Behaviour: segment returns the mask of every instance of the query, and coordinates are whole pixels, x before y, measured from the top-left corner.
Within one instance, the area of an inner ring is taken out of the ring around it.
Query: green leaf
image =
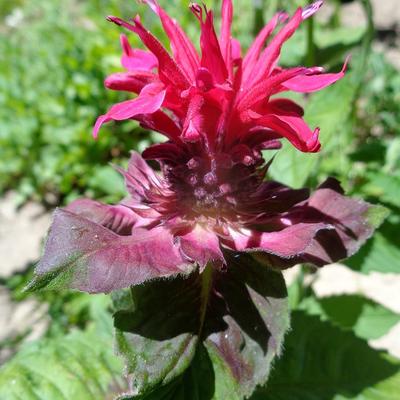
[[[393,139],[389,145],[387,151],[386,155],[385,166],[384,168],[386,172],[394,171],[400,167],[400,139],[398,136],[397,138]]]
[[[372,207],[368,208],[368,209],[363,215],[367,222],[369,226],[370,224],[373,228],[377,229],[381,226],[384,220],[389,216],[390,212],[387,208],[380,205],[375,205]]]
[[[259,391],[251,400],[381,400],[398,400],[400,383],[400,361],[392,358],[381,352],[371,349],[365,341],[356,337],[349,331],[344,331],[314,316],[309,316],[301,312],[295,312],[292,316],[292,329],[285,342],[285,351],[283,356],[276,364],[266,388]]]
[[[318,51],[316,51],[316,65],[324,65],[328,64],[330,65],[341,64],[345,58],[351,51],[354,47],[360,44],[364,33],[365,29],[361,27],[341,27],[333,29],[317,29],[315,35],[315,40]]]
[[[368,273],[374,271],[384,273],[400,273],[400,238],[398,234],[399,215],[391,215],[388,219],[367,243],[361,248],[359,252],[350,258],[344,261],[345,264],[354,270],[364,273]]]
[[[299,272],[292,283],[288,286],[287,291],[288,289],[288,301],[290,310],[296,309],[301,302],[303,297],[304,297],[306,289],[304,283],[304,266],[301,266]]]
[[[371,140],[367,142],[360,143],[357,147],[349,156],[350,160],[353,162],[357,162],[370,163],[375,162],[381,165],[385,162],[386,148],[385,143],[381,140]]]
[[[385,202],[394,206],[400,207],[400,175],[392,175],[385,173],[376,171],[378,172],[371,172],[367,174],[368,183],[362,187],[362,191],[367,195],[375,197],[380,199],[380,201]]]
[[[227,254],[229,268],[225,271],[219,271],[209,266],[201,274],[193,273],[190,277],[155,281],[132,289],[129,297],[120,296],[115,305],[120,309],[115,316],[117,347],[125,360],[133,391],[142,395],[133,399],[159,399],[238,400],[250,395],[257,384],[262,384],[267,380],[272,360],[279,353],[284,334],[288,326],[287,294],[282,274],[266,268],[247,255],[236,257]],[[160,393],[169,392],[169,386],[172,394],[162,397]]]
[[[376,339],[384,335],[395,325],[400,321],[400,315],[395,313],[381,305],[360,295],[339,295],[341,296],[324,297],[322,298],[308,297],[300,304],[299,309],[303,310],[312,315],[317,315],[324,320],[329,320],[336,325],[344,329],[351,329],[359,337],[367,340]]]
[[[89,183],[92,187],[101,191],[108,194],[117,195],[125,195],[126,191],[123,179],[120,173],[119,174],[116,170],[109,166],[104,166],[102,167],[97,167],[95,170],[94,175],[90,178]]]
[[[122,377],[122,366],[120,360],[114,355],[111,335],[102,333],[94,326],[84,332],[75,331],[66,336],[53,339],[44,339],[25,346],[13,359],[0,369],[0,399],[5,400],[54,400],[77,399],[81,400],[104,399],[113,399],[118,393],[122,393],[126,388]]]

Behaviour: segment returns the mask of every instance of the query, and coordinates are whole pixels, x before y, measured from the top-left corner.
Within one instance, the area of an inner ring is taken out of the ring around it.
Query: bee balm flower
[[[378,222],[372,218],[376,207],[362,201],[346,198],[337,181],[329,179],[312,194],[306,189],[294,190],[276,182],[264,181],[269,165],[263,158],[262,149],[279,148],[279,139],[285,137],[301,151],[315,151],[319,149],[318,130],[311,131],[302,119],[302,109],[292,101],[274,96],[286,90],[305,92],[319,90],[341,78],[344,72],[325,75],[320,68],[304,68],[283,69],[276,66],[282,45],[295,31],[303,19],[312,15],[319,7],[321,2],[297,11],[291,19],[281,12],[263,29],[243,59],[238,42],[231,38],[232,3],[228,0],[223,1],[221,35],[217,36],[214,29],[212,12],[192,3],[191,8],[201,25],[200,56],[179,26],[155,1],[146,1],[158,15],[171,42],[172,57],[142,25],[137,16],[130,24],[114,17],[109,19],[135,32],[151,52],[130,48],[125,35],[121,38],[123,50],[122,64],[128,72],[113,75],[105,80],[108,88],[138,93],[137,98],[115,105],[96,122],[95,135],[102,123],[112,120],[137,119],[142,125],[167,135],[167,142],[150,146],[142,155],[133,152],[127,171],[120,170],[125,179],[128,196],[120,204],[111,206],[87,199],[75,201],[66,208],[57,210],[42,259],[36,269],[36,285],[45,285],[57,276],[52,285],[69,286],[91,292],[105,292],[141,283],[150,279],[189,273],[198,267],[202,270],[208,263],[219,269],[226,265],[226,253],[249,252],[273,266],[286,268],[300,262],[307,262],[320,266],[352,255],[372,233]],[[150,168],[145,159],[157,160],[161,169],[161,175]],[[286,23],[265,48],[265,43],[277,26]]]
[[[261,31],[243,58],[240,43],[231,36],[233,9],[231,0],[224,0],[222,6],[222,23],[220,35],[215,32],[212,12],[194,3],[189,7],[200,23],[200,55],[181,28],[159,5],[155,0],[146,0],[146,2],[160,18],[163,27],[170,41],[172,56],[142,24],[138,16],[128,22],[116,17],[107,17],[111,21],[137,34],[149,51],[132,49],[126,37],[122,34],[121,41],[123,51],[122,64],[127,71],[109,76],[105,83],[108,88],[136,93],[137,98],[114,105],[106,114],[99,117],[94,128],[95,137],[103,123],[113,120],[136,119],[146,127],[165,134],[170,140],[188,143],[202,142],[212,151],[224,151],[239,143],[254,141],[254,130],[261,143],[284,137],[288,139],[295,147],[304,152],[317,152],[321,147],[318,139],[319,129],[311,130],[304,121],[302,108],[293,101],[278,97],[282,92],[291,91],[306,93],[322,89],[343,77],[345,68],[337,74],[324,73],[321,67],[300,67],[285,69],[277,65],[283,44],[291,37],[304,19],[312,16],[322,4],[321,0],[304,9],[299,8],[290,20],[285,13],[278,13]]]

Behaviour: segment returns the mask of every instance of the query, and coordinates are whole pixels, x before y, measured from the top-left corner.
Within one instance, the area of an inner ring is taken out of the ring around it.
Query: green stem
[[[213,271],[213,267],[212,263],[208,263],[204,270],[200,275],[201,285],[201,290],[200,297],[201,301],[200,308],[200,317],[199,332],[199,336],[201,335],[203,328],[208,306],[212,285]]]
[[[334,0],[334,12],[333,14],[330,22],[332,27],[335,28],[336,28],[340,27],[341,23],[340,12],[341,8],[341,4],[340,0]]]
[[[253,0],[254,10],[254,18],[253,35],[256,36],[263,27],[265,24],[263,10],[264,12],[264,0]]]
[[[306,64],[307,66],[311,66],[315,65],[315,53],[314,32],[314,19],[310,17],[307,21],[307,47]]]
[[[363,6],[365,14],[367,18],[367,26],[362,43],[361,48],[361,52],[358,63],[355,65],[354,72],[354,81],[353,81],[356,86],[355,94],[353,100],[352,115],[353,119],[355,118],[357,111],[356,103],[363,86],[365,73],[367,70],[367,66],[372,47],[372,42],[374,38],[375,32],[374,24],[373,19],[373,11],[372,6],[370,0],[360,0]]]
[[[361,55],[359,59],[359,63],[357,67],[357,75],[360,79],[359,84],[360,87],[363,83],[363,79],[371,50],[372,46],[372,43],[375,33],[373,18],[373,11],[372,6],[370,0],[361,0],[361,4],[363,5],[364,11],[367,18],[367,25],[366,32],[363,39],[361,51]]]

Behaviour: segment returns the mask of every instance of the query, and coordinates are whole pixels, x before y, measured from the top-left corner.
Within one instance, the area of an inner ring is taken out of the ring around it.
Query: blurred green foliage
[[[26,343],[14,358],[2,370],[0,376],[0,398],[4,400],[19,399],[61,400],[68,399],[112,399],[115,395],[127,390],[126,382],[123,376],[123,362],[113,354],[113,349],[110,345],[113,333],[111,317],[107,309],[110,305],[110,299],[106,296],[91,296],[90,301],[93,310],[91,322],[84,330],[75,330],[66,335],[60,335],[31,343]]]
[[[82,193],[92,196],[109,196],[111,200],[116,200],[123,194],[122,185],[115,183],[121,177],[108,166],[109,161],[120,162],[129,155],[129,150],[148,140],[148,136],[134,124],[122,126],[108,126],[102,132],[101,140],[95,141],[91,136],[91,129],[96,117],[113,103],[123,99],[120,94],[105,90],[103,83],[106,74],[119,68],[119,30],[104,20],[103,14],[125,13],[122,1],[93,1],[89,2],[69,1],[34,1],[24,2],[2,21],[0,33],[0,53],[4,58],[0,64],[0,191],[12,188],[17,189],[23,199],[29,197],[41,200],[53,199],[55,203],[70,199]]]

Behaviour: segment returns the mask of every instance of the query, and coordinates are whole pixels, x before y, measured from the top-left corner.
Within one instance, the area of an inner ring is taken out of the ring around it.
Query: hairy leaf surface
[[[351,400],[397,400],[399,395],[400,375],[400,361],[390,358],[387,354],[371,349],[365,341],[356,337],[352,332],[344,331],[317,317],[307,315],[302,312],[295,312],[292,316],[292,329],[285,342],[285,351],[283,357],[276,363],[266,388],[259,391],[251,400]]]
[[[251,394],[257,384],[263,384],[267,379],[273,358],[279,354],[283,337],[288,325],[287,293],[281,273],[273,271],[257,263],[252,257],[245,255],[234,257],[229,255],[229,268],[225,271],[218,271],[209,267],[201,274],[192,274],[189,278],[155,281],[132,289],[129,298],[122,296],[115,303],[120,310],[115,315],[118,351],[124,356],[130,378],[132,394],[140,393],[142,397],[130,397],[140,399],[190,399],[209,400],[240,399]]]

